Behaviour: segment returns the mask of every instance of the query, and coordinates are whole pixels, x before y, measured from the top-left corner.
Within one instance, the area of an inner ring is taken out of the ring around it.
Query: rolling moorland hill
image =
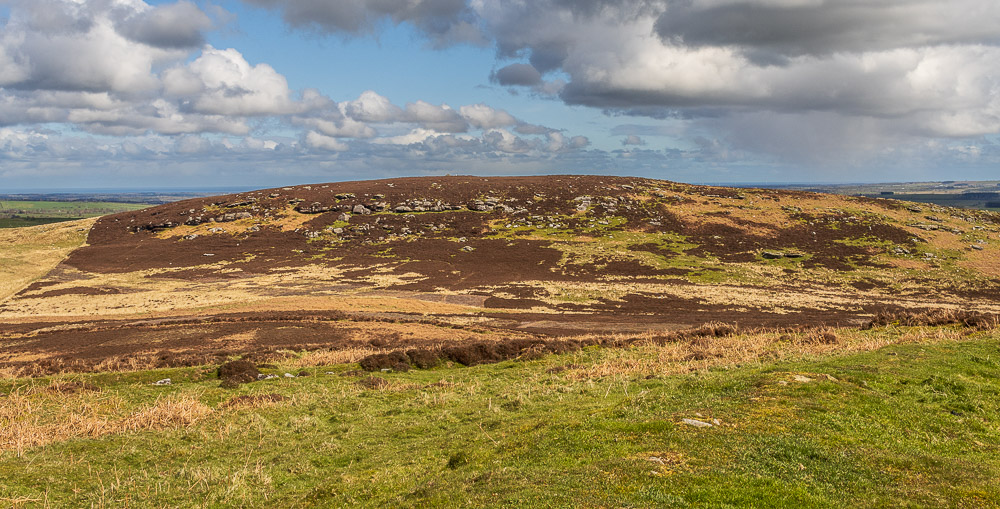
[[[653,507],[1000,507],[1000,364],[998,360],[1000,219],[996,214],[897,201],[785,191],[700,187],[636,178],[555,176],[508,178],[436,177],[299,186],[196,199],[96,218],[0,231],[0,480],[0,503],[18,507]]]
[[[37,227],[81,245],[64,257],[17,270],[32,284],[11,289],[0,304],[0,317],[7,346],[0,362],[9,367],[48,372],[138,361],[164,366],[205,362],[207,358],[254,352],[327,349],[358,351],[345,359],[393,347],[436,346],[458,339],[507,337],[522,338],[677,330],[715,321],[758,328],[862,324],[877,312],[935,308],[988,312],[1000,311],[1000,214],[879,199],[784,191],[695,186],[648,179],[604,176],[488,177],[447,176],[306,185],[187,200],[103,217],[91,223]]]

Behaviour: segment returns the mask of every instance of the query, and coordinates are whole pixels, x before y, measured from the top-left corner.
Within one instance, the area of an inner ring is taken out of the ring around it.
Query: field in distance
[[[106,202],[72,201],[35,201],[1,200],[0,205],[0,228],[13,228],[54,223],[63,221],[108,215],[120,212],[138,210],[151,205],[140,203]]]
[[[950,207],[970,208],[1000,211],[1000,181],[942,181],[935,182],[886,183],[878,184],[852,184],[805,186],[788,186],[787,189],[798,189],[819,192],[882,198],[891,198],[901,200],[933,204]]]

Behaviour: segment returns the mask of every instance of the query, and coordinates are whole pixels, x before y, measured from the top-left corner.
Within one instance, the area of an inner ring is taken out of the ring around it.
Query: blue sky
[[[482,174],[609,173],[695,182],[856,182],[1000,178],[1000,47],[1000,5],[986,0],[887,2],[808,0],[596,0],[527,2],[490,0],[229,0],[210,2],[141,0],[0,0],[0,188],[271,186],[310,182],[449,173]]]

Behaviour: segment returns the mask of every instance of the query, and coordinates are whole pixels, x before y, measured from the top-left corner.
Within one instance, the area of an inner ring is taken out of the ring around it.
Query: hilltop
[[[56,265],[37,269],[36,280],[0,303],[0,316],[14,341],[6,363],[20,366],[19,353],[35,352],[43,344],[57,367],[87,359],[86,365],[107,360],[110,353],[92,345],[112,340],[121,345],[114,354],[165,357],[162,363],[196,362],[209,344],[216,356],[277,349],[356,348],[342,323],[407,322],[399,331],[377,326],[375,349],[412,344],[413,329],[433,346],[455,339],[454,326],[477,330],[466,335],[529,337],[565,336],[590,332],[666,332],[718,321],[746,327],[789,327],[862,324],[877,312],[935,308],[996,312],[1000,277],[1000,214],[890,200],[788,191],[697,186],[640,178],[570,175],[535,177],[422,177],[295,186],[188,200],[101,217],[86,233],[86,241]]]

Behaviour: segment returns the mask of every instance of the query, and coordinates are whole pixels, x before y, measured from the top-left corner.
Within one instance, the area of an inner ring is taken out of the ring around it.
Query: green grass
[[[218,410],[191,428],[108,435],[97,439],[75,439],[29,450],[23,457],[0,454],[0,500],[35,500],[25,506],[60,506],[423,507],[484,506],[507,507],[847,507],[998,506],[1000,497],[1000,351],[997,334],[978,333],[964,342],[906,343],[863,354],[768,363],[648,378],[642,373],[587,379],[546,370],[569,363],[589,365],[613,358],[656,357],[655,347],[614,350],[594,349],[535,361],[381,374],[395,385],[391,390],[363,389],[340,367],[315,370],[315,376],[253,383],[234,391],[220,389],[210,370],[193,368],[140,373],[74,376],[105,388],[83,398],[137,407],[162,397],[189,395],[215,408],[234,394],[281,393],[292,401],[256,409]],[[721,425],[700,430],[680,423],[682,418],[721,419]],[[153,387],[147,383],[169,375],[176,383],[168,387]],[[0,395],[25,381],[0,382]],[[805,374],[811,382],[794,382],[793,374]],[[442,380],[453,385],[430,386]]]
[[[65,220],[99,216],[125,211],[136,210],[149,207],[149,204],[108,202],[91,202],[77,201],[69,202],[47,201],[6,201],[0,201],[0,217],[31,219],[48,219],[50,223],[59,218]]]
[[[0,228],[15,228],[35,226],[73,220],[79,218],[65,217],[0,217]]]

